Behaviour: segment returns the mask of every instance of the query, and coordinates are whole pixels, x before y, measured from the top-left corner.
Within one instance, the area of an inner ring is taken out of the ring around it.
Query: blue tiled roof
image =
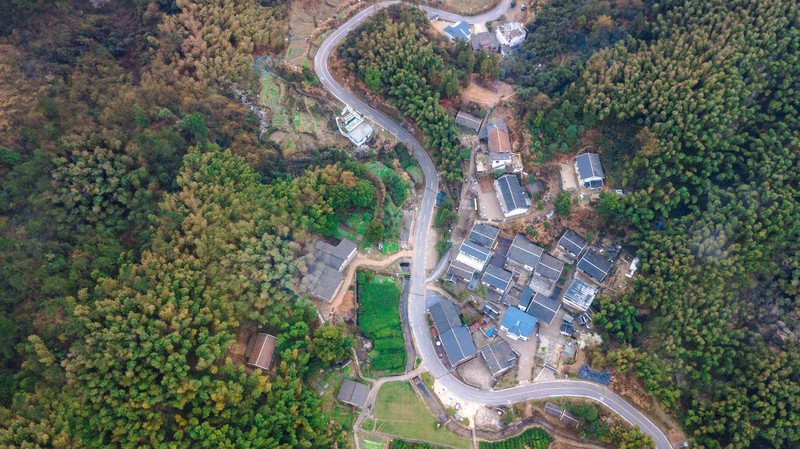
[[[507,333],[520,337],[529,338],[533,331],[537,320],[532,316],[514,307],[509,307],[502,321],[501,326],[508,329]]]
[[[471,37],[470,26],[468,23],[462,21],[450,26],[444,28],[444,32],[450,35],[455,39],[459,39],[469,42]]]

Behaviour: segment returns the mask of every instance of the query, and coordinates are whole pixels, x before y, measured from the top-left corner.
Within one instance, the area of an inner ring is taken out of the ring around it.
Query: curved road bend
[[[633,425],[637,425],[654,440],[658,449],[672,449],[666,435],[644,415],[610,390],[598,384],[572,380],[563,380],[533,383],[500,391],[487,391],[476,389],[462,383],[447,370],[436,355],[427,323],[425,302],[426,286],[425,260],[426,244],[414,245],[409,298],[409,320],[418,354],[432,375],[454,395],[467,401],[491,405],[505,405],[532,399],[564,396],[585,398],[602,403]],[[400,1],[388,1],[368,7],[357,14],[329,35],[318,50],[314,60],[315,71],[322,84],[338,99],[393,134],[411,150],[418,161],[425,177],[425,189],[415,232],[415,242],[427,242],[432,220],[435,200],[439,182],[439,176],[429,155],[421,144],[403,127],[357,98],[338,84],[329,71],[328,60],[332,52],[345,36],[373,13]],[[511,0],[503,0],[496,9],[478,16],[464,17],[427,7],[423,8],[429,14],[436,14],[445,19],[454,21],[461,20],[473,23],[497,19],[508,10]]]

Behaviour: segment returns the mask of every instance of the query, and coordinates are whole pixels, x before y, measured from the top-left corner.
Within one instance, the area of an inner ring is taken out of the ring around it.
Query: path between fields
[[[331,312],[336,312],[341,305],[350,285],[352,284],[355,274],[359,268],[366,268],[379,270],[385,268],[400,259],[405,258],[411,258],[413,253],[412,250],[404,250],[386,258],[378,260],[370,258],[359,253],[348,266],[346,269],[343,282],[341,283],[336,295],[332,301],[327,305],[325,314],[327,319]]]

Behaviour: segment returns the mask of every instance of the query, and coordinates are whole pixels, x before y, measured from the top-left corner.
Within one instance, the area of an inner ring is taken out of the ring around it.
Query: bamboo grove
[[[576,126],[580,134],[592,129],[594,141],[615,185],[632,189],[630,195],[602,194],[598,209],[602,219],[597,231],[627,234],[643,265],[632,292],[599,299],[598,324],[613,338],[604,357],[619,370],[639,375],[662,406],[679,414],[697,448],[794,447],[800,440],[800,356],[795,337],[800,329],[798,301],[800,277],[800,34],[796,1],[716,1],[614,2],[555,0],[542,7],[521,52],[510,59],[504,74],[515,78],[533,134],[543,140],[530,148],[529,157],[541,158],[560,150],[573,151],[579,144],[563,133],[570,126]]]

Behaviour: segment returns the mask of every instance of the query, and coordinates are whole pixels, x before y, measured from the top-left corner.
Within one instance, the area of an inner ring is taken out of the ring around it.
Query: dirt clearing
[[[484,86],[478,83],[477,77],[473,74],[470,84],[461,94],[462,102],[467,103],[472,102],[480,105],[492,107],[504,100],[508,99],[514,96],[515,92],[512,85],[499,81],[491,82],[488,86]]]

